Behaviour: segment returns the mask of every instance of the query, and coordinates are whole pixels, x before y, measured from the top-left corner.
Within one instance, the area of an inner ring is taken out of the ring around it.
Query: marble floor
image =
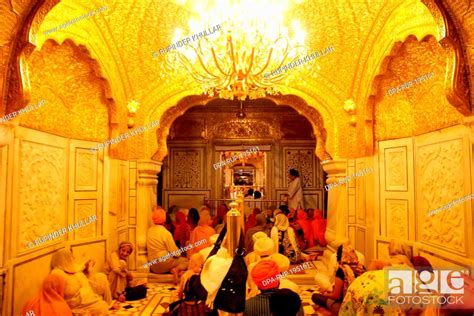
[[[120,310],[109,312],[109,315],[152,316],[166,315],[168,308],[170,302],[176,300],[174,292],[178,289],[172,283],[153,283],[148,285],[149,287],[147,297],[141,300],[130,302],[120,303]],[[314,291],[314,286],[308,286],[300,285],[301,293],[301,297],[303,304],[305,315],[319,315],[315,312],[314,305],[311,300],[311,296]]]

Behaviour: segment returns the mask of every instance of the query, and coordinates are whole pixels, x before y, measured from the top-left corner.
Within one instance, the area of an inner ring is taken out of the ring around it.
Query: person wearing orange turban
[[[66,281],[62,276],[55,274],[49,274],[43,282],[42,288],[37,296],[27,302],[22,311],[22,316],[28,315],[45,316],[72,316],[72,312],[65,300],[64,296]]]
[[[278,275],[280,271],[278,265],[274,260],[264,259],[257,263],[253,268],[250,274],[253,281],[257,286],[261,292],[261,293],[247,300],[246,302],[244,315],[254,316],[267,315],[271,315],[270,310],[270,298],[273,292],[278,289],[280,283]]]
[[[155,205],[151,218],[154,225],[148,229],[147,236],[147,251],[150,269],[154,273],[161,274],[169,272],[173,274],[175,284],[178,284],[179,273],[186,270],[188,265],[188,260],[181,256],[181,252],[178,248],[170,231],[167,230],[163,225],[166,221],[166,212],[160,207]]]

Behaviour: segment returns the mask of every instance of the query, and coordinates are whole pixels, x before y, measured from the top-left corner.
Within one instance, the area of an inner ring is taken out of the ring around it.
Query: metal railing
[[[253,210],[254,208],[258,208],[262,210],[262,211],[271,207],[278,208],[278,206],[283,204],[287,206],[287,200],[260,199],[254,200],[252,199],[244,200],[244,205],[249,208]],[[204,198],[204,205],[207,205],[211,209],[211,213],[214,215],[220,205],[224,203],[229,207],[229,203],[235,201],[235,199],[210,199]]]

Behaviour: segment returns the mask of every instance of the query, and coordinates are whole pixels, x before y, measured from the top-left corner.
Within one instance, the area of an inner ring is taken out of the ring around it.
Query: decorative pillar
[[[226,223],[227,221],[227,247],[229,254],[232,258],[235,256],[235,250],[239,244],[239,240],[241,232],[241,214],[237,208],[238,204],[237,202],[230,203],[231,209],[226,213],[227,218]]]
[[[245,232],[244,227],[245,227],[244,223],[245,211],[245,207],[244,203],[245,203],[244,195],[241,191],[237,196],[237,200],[234,202],[238,203],[238,207],[237,207],[240,212],[240,221],[242,230]]]
[[[348,223],[347,219],[348,215],[347,195],[347,184],[343,183],[328,189],[328,197],[327,226],[325,236],[326,240],[331,247],[335,249],[341,244],[347,241],[347,231]],[[346,176],[347,168],[347,160],[343,159],[339,159],[337,160],[332,160],[321,163],[323,170],[328,174],[327,185],[337,182]]]
[[[150,217],[153,208],[157,202],[157,183],[158,185],[157,175],[161,170],[162,162],[160,162],[149,160],[137,160],[137,173],[138,173],[136,198],[137,204],[136,240],[137,246],[137,272],[148,272],[150,268],[143,268],[144,264],[148,262],[146,247],[146,237],[148,228],[151,221]]]

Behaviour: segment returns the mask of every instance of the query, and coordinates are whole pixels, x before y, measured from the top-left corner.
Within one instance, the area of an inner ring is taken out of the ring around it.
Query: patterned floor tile
[[[118,310],[109,312],[109,315],[132,316],[161,316],[168,311],[168,307],[171,302],[172,298],[176,297],[176,293],[177,289],[174,285],[165,283],[163,284],[150,283],[146,298],[138,301],[133,301],[122,303],[120,303],[120,309]],[[305,315],[318,315],[314,308],[314,304],[311,300],[311,296],[317,289],[313,286],[300,286],[301,293],[300,295],[302,302]]]

